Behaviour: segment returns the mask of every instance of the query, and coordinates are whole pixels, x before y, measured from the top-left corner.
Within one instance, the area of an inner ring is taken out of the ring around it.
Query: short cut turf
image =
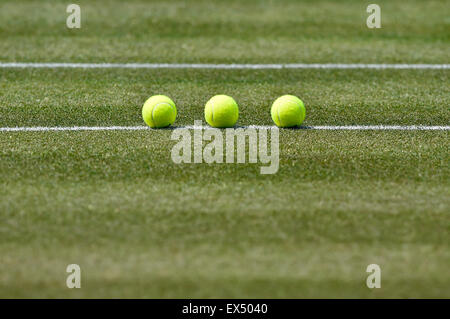
[[[450,298],[449,131],[336,131],[280,130],[280,168],[276,175],[260,175],[260,164],[174,164],[171,159],[171,130],[143,131],[49,132],[0,132],[0,297],[7,298],[102,298],[202,298],[219,297],[242,298],[351,297],[374,298],[407,297]],[[383,27],[376,31],[365,26],[367,4],[356,1],[188,1],[78,1],[82,9],[82,29],[69,31],[65,26],[67,1],[0,1],[0,62],[35,62],[260,63],[448,63],[448,34],[447,1],[380,1]],[[141,106],[150,95],[166,94],[176,102],[178,113],[176,125],[190,125],[203,118],[204,103],[215,94],[227,94],[236,99],[240,109],[239,125],[272,125],[269,106],[281,94],[297,94],[306,104],[305,125],[449,125],[449,70],[224,70],[0,69],[0,127],[142,125]],[[80,264],[82,275],[81,289],[66,288],[67,264]],[[368,289],[366,267],[374,262],[382,268],[381,289]]]

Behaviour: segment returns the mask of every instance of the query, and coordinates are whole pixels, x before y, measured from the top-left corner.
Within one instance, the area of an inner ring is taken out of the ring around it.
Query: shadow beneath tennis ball
[[[222,130],[230,128],[233,129],[249,129],[247,128],[264,129],[277,128],[277,126],[273,125],[273,126],[251,125],[245,126],[241,125],[237,125],[232,127],[224,128],[219,128],[213,127],[206,125],[201,126],[185,125],[172,125],[167,127],[159,128],[150,128],[149,126],[149,129],[154,130],[165,130],[186,129],[217,129]],[[289,130],[311,130],[315,128],[312,126],[295,126],[297,127],[280,128],[278,129]]]
[[[296,126],[294,127],[284,128],[282,129],[291,130],[311,130],[315,128],[311,126]]]

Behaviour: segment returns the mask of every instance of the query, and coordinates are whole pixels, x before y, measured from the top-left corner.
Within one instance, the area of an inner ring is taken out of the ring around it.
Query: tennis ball
[[[149,98],[144,104],[142,110],[142,115],[144,120],[147,125],[153,128],[161,128],[166,127],[174,123],[176,118],[177,112],[175,104],[169,97],[162,95],[156,95]]]
[[[301,125],[305,118],[306,110],[304,104],[298,97],[291,95],[284,95],[275,100],[272,106],[271,111],[271,116],[273,120],[278,127],[292,127]]]
[[[238,119],[239,113],[238,106],[236,102],[233,98],[226,95],[216,95],[207,102],[205,106],[205,119],[208,124],[213,127],[223,128],[228,127],[233,127],[236,123]]]

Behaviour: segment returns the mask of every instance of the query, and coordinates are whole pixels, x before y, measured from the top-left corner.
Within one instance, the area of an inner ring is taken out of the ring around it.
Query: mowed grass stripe
[[[269,110],[274,100],[284,94],[294,94],[304,101],[306,108],[305,126],[327,125],[332,126],[377,125],[404,125],[449,126],[450,111],[447,106],[450,92],[447,85],[450,74],[447,70],[375,70],[367,69],[337,70],[298,70],[290,69],[268,70],[214,70],[192,69],[27,69],[0,69],[0,127],[143,126],[141,110],[143,104],[149,96],[157,94],[167,95],[176,103],[178,113],[175,125],[180,126],[193,125],[195,120],[204,119],[204,105],[212,95],[225,94],[233,97],[239,105],[239,116],[238,125],[273,125]]]
[[[280,171],[274,175],[259,175],[260,164],[174,164],[170,158],[171,147],[177,142],[170,140],[170,130],[145,131],[51,132],[0,134],[0,256],[0,297],[35,297],[242,297],[448,297],[450,278],[447,268],[450,255],[448,225],[449,189],[448,132],[388,131],[306,131],[280,130]],[[67,289],[65,271],[68,263],[79,263],[86,279],[82,289]],[[378,263],[383,269],[383,289],[371,290],[365,285],[367,264]]]
[[[408,1],[392,0],[379,3],[382,9],[382,28],[376,30],[367,28],[367,4],[359,1],[262,1],[258,0],[215,2],[192,0],[187,3],[179,1],[155,1],[135,0],[131,1],[109,0],[106,7],[103,2],[79,1],[82,11],[82,25],[80,29],[67,29],[66,24],[67,1],[43,0],[39,1],[17,0],[2,0],[0,4],[0,61],[47,62],[127,62],[204,63],[296,63],[448,63],[448,29],[446,22],[448,17],[445,0],[412,0]]]
[[[83,180],[94,183],[101,177],[114,180],[123,179],[132,182],[142,178],[155,182],[169,181],[179,182],[181,188],[187,182],[201,185],[207,180],[213,182],[237,181],[274,182],[289,185],[297,181],[334,180],[366,180],[370,185],[380,180],[393,181],[407,181],[438,182],[448,186],[449,169],[448,164],[448,131],[350,131],[280,130],[279,140],[280,156],[280,168],[276,175],[269,177],[259,175],[261,163],[255,164],[180,165],[172,162],[171,155],[172,148],[178,141],[171,140],[171,130],[140,131],[100,131],[48,132],[20,132],[0,134],[0,180],[14,184],[22,177],[26,176],[37,182],[50,182],[59,177],[77,181]]]

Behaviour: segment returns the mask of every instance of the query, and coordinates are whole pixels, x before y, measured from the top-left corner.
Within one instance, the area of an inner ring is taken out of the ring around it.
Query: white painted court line
[[[295,64],[201,64],[167,63],[22,63],[18,62],[4,63],[0,63],[0,68],[81,68],[90,69],[94,68],[109,69],[113,68],[126,69],[450,69],[450,64],[334,64],[330,63],[322,64],[318,64],[314,63],[310,64],[303,63]]]
[[[426,126],[414,125],[410,126],[386,125],[356,125],[354,126],[304,126],[294,129],[301,130],[375,130],[379,131],[388,130],[415,131],[450,131],[450,126]],[[75,126],[73,127],[4,127],[0,128],[0,132],[31,132],[54,131],[121,131],[154,130],[145,126],[107,126],[103,127],[97,126]],[[187,129],[212,129],[208,126],[195,126],[178,126],[166,128],[166,130]],[[237,128],[245,128],[268,129],[274,128],[277,126],[263,126],[252,125],[248,126],[236,127]]]

